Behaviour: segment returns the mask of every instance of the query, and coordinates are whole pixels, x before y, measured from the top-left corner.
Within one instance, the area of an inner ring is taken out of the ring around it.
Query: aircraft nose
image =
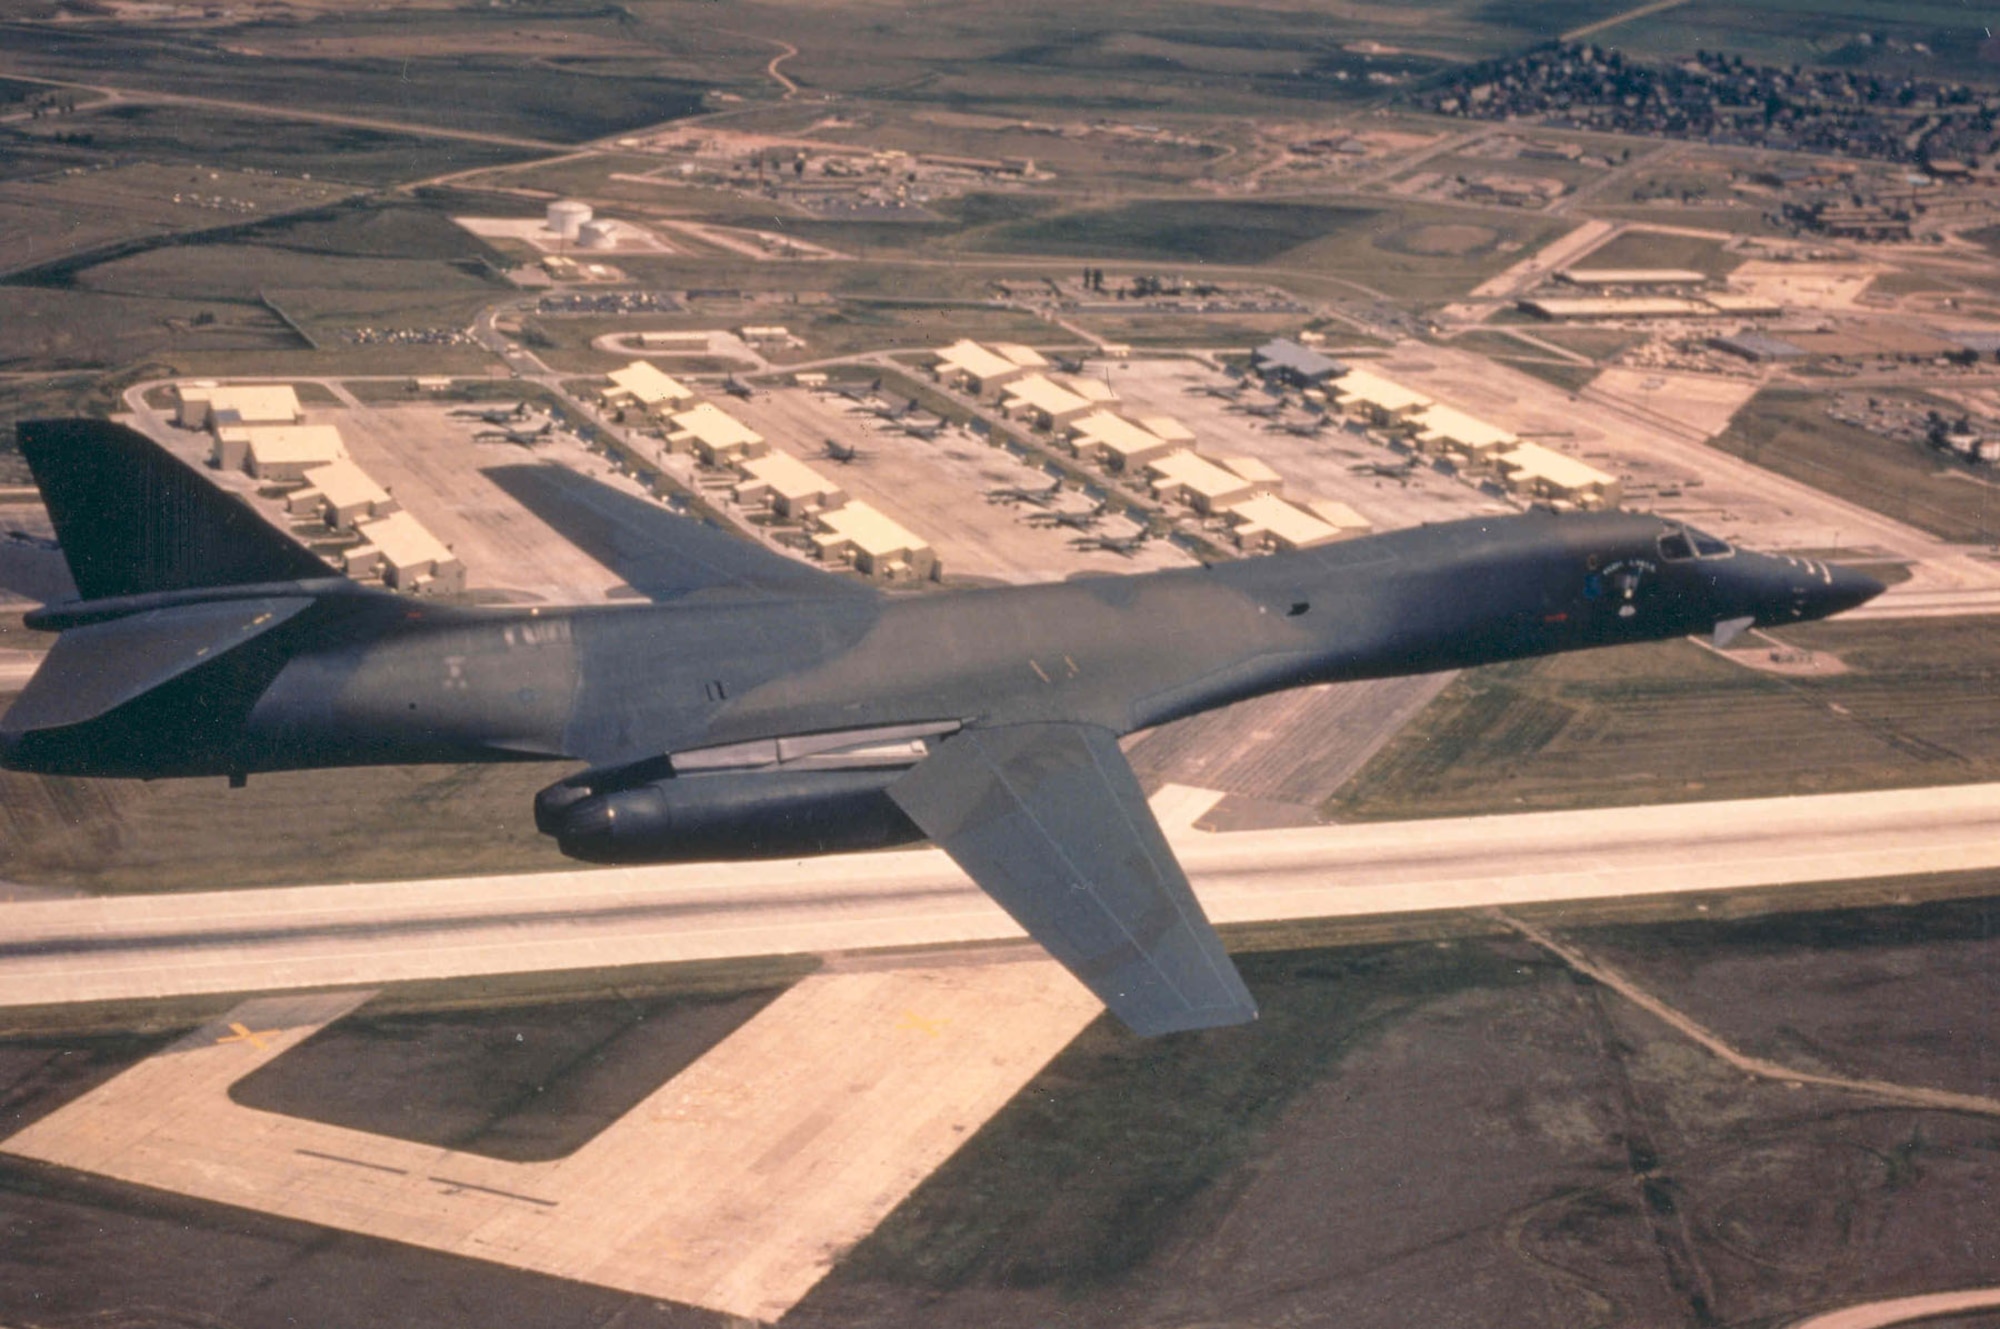
[[[1819,598],[1821,603],[1821,617],[1857,607],[1883,593],[1887,586],[1878,579],[1848,568],[1830,566],[1831,583],[1823,588]]]

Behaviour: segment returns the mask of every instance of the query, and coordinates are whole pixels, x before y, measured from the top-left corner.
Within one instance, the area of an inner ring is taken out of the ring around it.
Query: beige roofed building
[[[1476,464],[1488,464],[1501,453],[1519,447],[1522,441],[1514,434],[1448,405],[1434,404],[1415,415],[1416,438],[1421,450],[1432,453],[1449,453]]]
[[[1130,470],[1187,445],[1162,438],[1121,417],[1106,411],[1094,411],[1077,419],[1068,426],[1071,447],[1080,459],[1095,461],[1112,471]]]
[[[1340,531],[1343,536],[1364,534],[1372,529],[1372,523],[1351,506],[1340,501],[1321,499],[1305,500],[1304,506],[1317,518]]]
[[[241,469],[260,480],[276,483],[299,482],[307,470],[343,459],[348,455],[337,429],[329,425],[224,425],[217,428],[211,458],[213,464],[223,469]]]
[[[935,579],[941,570],[934,550],[924,541],[865,502],[852,501],[839,508],[816,513],[815,519],[822,529],[813,538],[815,552],[824,560],[848,563],[865,575],[889,580]]]
[[[442,543],[409,512],[398,511],[377,520],[361,523],[356,528],[366,543],[346,555],[349,575],[364,576],[378,570],[385,585],[408,594],[432,594],[464,591],[465,567]],[[366,571],[357,570],[357,564],[368,566]]]
[[[1497,458],[1496,464],[1510,492],[1526,497],[1553,500],[1587,508],[1615,507],[1622,496],[1621,486],[1615,478],[1583,462],[1534,443],[1527,443]]]
[[[1032,374],[1008,384],[1003,394],[1002,409],[1011,417],[1027,419],[1038,427],[1050,429],[1060,428],[1096,409],[1098,405],[1039,374]]]
[[[1340,407],[1349,415],[1379,426],[1396,425],[1432,405],[1432,398],[1365,369],[1356,368],[1332,382],[1329,389]]]
[[[995,343],[992,348],[996,353],[1018,366],[1031,370],[1045,369],[1049,362],[1035,349],[1026,345],[1011,343]]]
[[[938,378],[948,385],[960,387],[974,395],[982,395],[1027,374],[1033,366],[1019,361],[969,339],[962,339],[938,353],[938,360],[933,368]]]
[[[1312,548],[1341,538],[1342,531],[1312,513],[1270,493],[1255,496],[1228,509],[1227,514],[1233,524],[1232,533],[1240,547],[1247,549],[1270,549],[1286,552]]]
[[[672,428],[667,440],[670,449],[677,451],[693,450],[702,464],[711,466],[731,464],[750,458],[763,456],[769,449],[764,438],[743,423],[711,403],[703,403],[691,409],[670,416]]]
[[[1145,466],[1154,496],[1160,501],[1182,503],[1204,514],[1216,513],[1247,500],[1260,492],[1260,485],[1191,451],[1181,451],[1158,458]]]
[[[839,484],[789,454],[774,451],[762,456],[743,460],[736,466],[743,478],[734,491],[737,501],[746,505],[768,503],[775,514],[788,517],[797,516],[816,510],[839,507],[847,501],[847,495]]]
[[[382,518],[398,510],[396,500],[351,460],[341,459],[306,471],[303,477],[310,493],[318,495],[320,508],[329,524],[337,529],[352,529],[357,522]]]
[[[1180,446],[1193,447],[1197,440],[1194,431],[1174,417],[1162,414],[1144,414],[1127,417],[1144,429],[1162,439]]]
[[[178,423],[188,428],[209,428],[221,423],[245,425],[288,425],[303,422],[304,414],[293,387],[288,384],[217,384],[208,380],[177,385]]]
[[[1218,459],[1218,464],[1265,492],[1274,493],[1280,492],[1283,487],[1283,478],[1278,472],[1257,458],[1248,456],[1232,456]]]
[[[633,404],[656,413],[679,407],[695,399],[696,392],[648,362],[636,361],[609,373],[610,387],[602,394],[606,405],[617,407]]]

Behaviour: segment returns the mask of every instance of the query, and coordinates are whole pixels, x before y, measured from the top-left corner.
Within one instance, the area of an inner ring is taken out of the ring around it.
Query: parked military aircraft
[[[448,412],[452,417],[474,419],[489,425],[505,425],[528,417],[529,405],[524,401],[507,408],[459,408]]]
[[[933,441],[949,422],[942,419],[934,418],[919,421],[905,420],[899,421],[899,426],[906,435],[925,441]]]
[[[1234,404],[1226,409],[1258,418],[1269,420],[1278,418],[1286,408],[1282,401],[1261,404]]]
[[[869,454],[856,446],[843,444],[834,439],[828,438],[823,441],[824,452],[828,459],[841,464],[849,464],[866,459]]]
[[[1101,500],[1091,509],[1079,512],[1069,512],[1045,510],[1028,514],[1026,520],[1031,525],[1047,527],[1062,527],[1078,530],[1087,530],[1096,526],[1108,513],[1110,505],[1109,500]]]
[[[1352,473],[1396,480],[1403,485],[1407,485],[1419,463],[1417,458],[1412,457],[1398,462],[1365,462],[1349,467]]]
[[[1152,537],[1150,532],[1142,531],[1134,535],[1121,537],[1101,535],[1085,535],[1072,538],[1069,543],[1073,547],[1079,549],[1093,549],[1116,554],[1127,558],[1134,556]]]
[[[474,441],[503,441],[527,447],[532,447],[548,438],[552,434],[553,421],[543,423],[539,429],[531,430],[506,428],[480,431],[474,434]]]
[[[1226,401],[1235,401],[1240,397],[1243,390],[1241,385],[1220,386],[1208,384],[1195,384],[1184,390],[1190,395],[1208,396]]]
[[[731,374],[727,376],[721,385],[726,394],[745,400],[751,399],[754,395],[754,389]]]
[[[1031,489],[1020,486],[1002,486],[984,491],[983,496],[990,503],[1012,504],[1023,503],[1045,508],[1061,490],[1061,480],[1053,480],[1045,489]]]
[[[1329,427],[1329,422],[1325,416],[1317,416],[1301,421],[1271,420],[1261,427],[1266,430],[1285,433],[1306,438],[1317,437]]]
[[[62,634],[0,724],[0,765],[71,776],[162,778],[390,763],[547,760],[588,763],[538,795],[535,820],[571,856],[608,863],[791,854],[870,848],[929,837],[1137,1033],[1155,1034],[1253,1019],[1256,1006],[1206,919],[1117,743],[1121,735],[1263,693],[1312,683],[1411,674],[1586,648],[1822,618],[1880,593],[1874,579],[1811,559],[1763,557],[1653,516],[1624,513],[1479,517],[1206,568],[893,597],[709,528],[550,464],[504,468],[496,482],[577,514],[579,530],[644,532],[653,552],[628,579],[653,605],[475,607],[428,603],[351,582],[140,433],[104,421],[26,422],[18,431],[79,593],[33,611],[29,625]]]
[[[870,384],[865,386],[846,385],[833,388],[834,394],[855,402],[864,402],[882,390],[883,379],[879,377]]]

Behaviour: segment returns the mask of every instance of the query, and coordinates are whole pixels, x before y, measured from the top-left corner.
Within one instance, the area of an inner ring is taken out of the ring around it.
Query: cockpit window
[[[1667,532],[1659,538],[1658,547],[1662,559],[1670,562],[1683,561],[1699,558],[1718,558],[1731,556],[1734,550],[1727,542],[1690,528]]]
[[[1697,554],[1702,557],[1723,557],[1731,555],[1734,551],[1730,545],[1719,539],[1697,531],[1690,531]]]

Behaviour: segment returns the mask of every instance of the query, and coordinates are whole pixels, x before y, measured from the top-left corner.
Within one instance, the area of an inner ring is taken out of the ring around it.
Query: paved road
[[[1878,1329],[1948,1316],[1958,1316],[2000,1309],[2000,1288],[1985,1288],[1915,1296],[1857,1305],[1794,1322],[1792,1329]]]
[[[0,1007],[372,983],[472,975],[1005,940],[1021,935],[1008,918],[934,849],[810,860],[589,870],[518,876],[104,899],[22,902],[0,906]],[[1850,880],[2000,866],[2000,784],[1844,795],[1217,834],[1190,829],[1216,795],[1170,785],[1154,803],[1211,916],[1223,924],[1381,915]]]

